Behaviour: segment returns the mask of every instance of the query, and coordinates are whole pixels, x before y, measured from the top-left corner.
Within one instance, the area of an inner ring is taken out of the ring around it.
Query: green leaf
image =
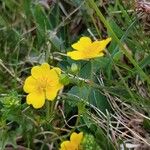
[[[78,96],[79,99],[87,100],[88,98],[88,94],[89,96],[90,89],[84,86],[78,87],[79,86],[76,86],[72,87],[70,91],[68,93]]]
[[[86,79],[91,79],[91,70],[92,68],[91,63],[92,62],[88,61],[86,62],[82,65],[82,66],[80,70],[79,76]]]
[[[101,91],[97,90],[96,90],[92,88],[89,96],[89,103],[95,106],[100,110],[105,113],[107,108],[108,112],[109,110],[110,112],[111,108],[108,101],[107,100],[106,96],[103,94],[99,92]]]
[[[72,94],[78,97],[78,101],[82,100],[81,99],[86,102],[88,102],[88,103],[93,105],[102,111],[105,112],[106,108],[107,110],[111,110],[111,108],[108,102],[106,97],[101,93],[100,92],[100,91],[93,88],[89,88],[88,86],[83,86],[81,87],[75,86],[73,87],[72,87],[70,91],[68,93]]]

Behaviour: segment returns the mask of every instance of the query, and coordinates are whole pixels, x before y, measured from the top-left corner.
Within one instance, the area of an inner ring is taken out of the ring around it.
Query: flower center
[[[88,48],[87,46],[83,52],[83,56],[86,57],[91,56],[93,54],[93,50],[91,46],[88,46]]]
[[[41,78],[40,80],[39,78],[38,84],[39,86],[38,87],[40,91],[43,90],[41,91],[45,91],[48,83],[48,79],[46,78]]]

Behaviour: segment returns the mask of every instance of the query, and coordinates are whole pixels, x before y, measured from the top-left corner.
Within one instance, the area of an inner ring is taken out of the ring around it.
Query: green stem
[[[51,106],[50,101],[47,100],[46,103],[46,120],[49,121],[51,112],[50,109],[50,104]]]
[[[48,101],[47,99],[46,103],[46,107],[47,111],[46,116],[46,120],[49,121],[53,118],[54,112],[53,114],[55,102],[53,101]]]
[[[80,110],[79,109],[80,109],[78,105],[78,113],[77,119],[75,125],[75,126],[72,130],[71,132],[74,132],[75,128],[76,129],[79,122],[80,116]],[[79,105],[81,104],[77,104]]]
[[[55,101],[51,101],[50,113],[52,117],[53,115],[55,103]]]
[[[78,114],[77,119],[75,124],[75,128],[73,128],[71,132],[72,132],[76,129],[80,119],[80,115],[81,115],[85,106],[86,105],[79,102],[78,105]],[[93,76],[93,70],[94,72],[93,68],[93,64],[94,66],[93,62],[94,64],[93,60],[90,61],[91,65],[91,70],[90,79],[92,82]],[[86,97],[86,100],[88,100],[88,98],[92,88],[91,87]]]

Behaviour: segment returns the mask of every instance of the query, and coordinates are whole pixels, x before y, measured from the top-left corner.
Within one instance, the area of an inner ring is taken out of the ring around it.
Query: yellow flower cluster
[[[62,83],[60,83],[59,78],[61,74],[61,69],[56,67],[55,67],[52,69],[51,70],[49,64],[45,63],[44,63],[40,66],[34,66],[31,70],[31,76],[28,77],[25,81],[24,86],[23,88],[26,93],[28,93],[26,100],[27,100],[27,104],[32,104],[34,108],[41,108],[45,103],[45,99],[50,100],[50,101],[54,100],[57,95],[58,91],[63,87]],[[75,60],[86,60],[97,57],[100,57],[104,55],[104,51],[107,45],[111,40],[111,38],[108,38],[104,40],[91,42],[93,41],[88,37],[81,37],[79,41],[78,42],[73,44],[72,47],[76,50],[67,53],[67,57],[68,56]],[[71,137],[74,137],[74,133],[73,136]]]
[[[63,86],[63,85],[60,81],[61,69],[57,67],[55,67],[51,69],[49,64],[48,63],[44,63],[38,66],[34,66],[31,70],[31,76],[27,77],[24,84],[23,88],[26,93],[28,93],[27,97],[26,98],[27,104],[32,105],[35,109],[40,108],[45,104],[45,100],[53,101],[56,97],[58,92]],[[106,46],[108,45],[112,38],[108,38],[104,40],[91,42],[93,41],[88,37],[81,37],[79,41],[78,42],[73,44],[72,47],[75,49],[72,51],[67,53],[67,56],[71,57],[71,59],[78,60],[87,60],[93,58],[100,57],[104,55]],[[74,132],[70,135],[70,140],[63,141],[60,146],[60,150],[81,150],[82,148],[81,143],[83,139],[83,132],[78,133]]]
[[[64,140],[61,144],[61,146],[60,150],[81,150],[81,146],[80,145],[83,138],[83,132],[78,133],[78,134],[75,132],[73,132],[70,137],[70,142],[69,140],[65,141]]]

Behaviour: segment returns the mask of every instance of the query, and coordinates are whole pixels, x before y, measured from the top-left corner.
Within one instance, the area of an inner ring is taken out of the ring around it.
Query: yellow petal
[[[41,63],[41,68],[45,70],[46,71],[50,69],[50,65],[47,63],[43,63],[42,65]]]
[[[78,42],[73,44],[72,46],[75,50],[82,51],[91,44],[91,39],[88,37],[81,37],[79,41]]]
[[[48,71],[47,74],[47,86],[51,86],[52,87],[56,86],[59,82],[60,78],[61,70],[60,68],[54,67],[54,68]]]
[[[36,79],[35,79],[31,76],[29,76],[25,81],[23,88],[26,93],[29,93],[35,91],[38,87],[37,88],[37,83]]]
[[[75,143],[71,143],[70,141],[66,141],[62,142],[60,150],[77,150],[76,147],[77,146],[73,144]]]
[[[56,67],[54,67],[54,68],[50,70],[49,75],[52,80],[57,80],[55,79],[59,80],[59,76],[61,73],[61,69]]]
[[[104,56],[104,53],[102,52],[99,53],[97,54],[98,53],[94,54],[93,54],[86,58],[89,59],[99,57],[100,57]]]
[[[56,87],[50,87],[50,86],[46,88],[46,99],[53,101],[56,97],[58,92],[63,86],[64,85],[58,84],[56,85],[54,86]]]
[[[108,44],[111,40],[111,38],[107,38],[107,39],[99,41],[97,41],[93,42],[93,46],[96,45],[97,47],[98,50],[99,48],[99,52],[105,49]]]
[[[104,53],[102,52],[100,53],[95,57],[100,57],[104,56]]]
[[[71,57],[71,59],[78,60],[80,60],[84,58],[84,56],[82,52],[78,51],[71,51],[73,52],[69,52],[68,51],[67,56]]]
[[[29,94],[28,93],[26,100],[27,100],[27,104],[30,104],[28,105],[32,104],[34,108],[37,108],[35,109],[40,108],[44,105],[45,101],[45,97],[44,92],[40,91],[35,91],[37,92],[33,92]]]
[[[56,74],[60,75],[61,73],[61,69],[57,67],[53,67],[55,68],[51,69],[51,71],[55,71]]]
[[[50,71],[50,67],[49,64],[45,63],[44,63],[40,66],[34,66],[31,70],[31,75],[36,79],[42,78],[43,76],[47,76],[47,72]]]
[[[41,73],[41,67],[39,66],[34,66],[31,70],[31,75],[36,79],[37,79],[42,76]]]
[[[78,146],[79,146],[83,137],[83,132],[78,133],[78,134],[75,132],[73,132],[70,137],[70,141],[74,143]]]

